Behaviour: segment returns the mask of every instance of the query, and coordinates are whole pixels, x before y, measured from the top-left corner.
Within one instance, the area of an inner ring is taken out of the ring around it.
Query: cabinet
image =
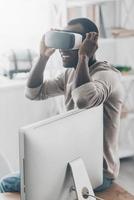
[[[119,150],[120,158],[131,156],[134,156],[134,105],[133,101],[134,93],[134,75],[127,75],[122,77],[122,82],[124,89],[124,101],[122,111],[120,126],[119,146]]]
[[[134,58],[133,54],[134,50],[134,37],[127,37],[125,38],[108,38],[104,39],[101,38],[98,43],[99,48],[98,49],[96,53],[97,59],[100,60],[106,60],[112,64],[117,65],[127,65],[132,67],[133,69],[134,62]]]
[[[112,33],[112,27],[119,27],[120,25],[120,8],[121,2],[118,0],[89,0],[67,0],[67,19],[69,20],[73,18],[82,17],[86,17],[94,21],[98,28],[99,29],[100,37],[105,37],[103,38],[111,37]]]

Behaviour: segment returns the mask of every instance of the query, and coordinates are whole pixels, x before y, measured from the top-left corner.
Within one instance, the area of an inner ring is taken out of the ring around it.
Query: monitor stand
[[[79,159],[73,160],[74,161],[68,163],[69,167],[70,167],[71,173],[73,180],[74,184],[74,188],[72,185],[71,190],[72,192],[75,191],[77,200],[86,200],[84,199],[91,200],[96,200],[94,199],[103,200],[100,198],[96,197],[93,191],[93,189],[87,173],[83,160],[81,158],[77,158]],[[76,200],[75,198],[74,200]]]

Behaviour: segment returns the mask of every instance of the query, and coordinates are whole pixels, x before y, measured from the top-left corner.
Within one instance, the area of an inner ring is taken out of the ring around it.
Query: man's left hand
[[[98,33],[94,32],[90,32],[86,34],[86,37],[82,43],[79,50],[79,56],[88,56],[89,59],[93,56],[96,51],[98,47]]]

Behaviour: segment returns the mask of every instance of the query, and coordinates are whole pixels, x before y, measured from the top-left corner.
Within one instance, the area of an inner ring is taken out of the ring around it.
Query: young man
[[[64,50],[60,49],[60,53],[63,61],[63,66],[68,69],[54,80],[47,80],[43,81],[43,74],[48,60],[55,50],[46,46],[44,40],[45,42],[45,35],[43,38],[41,43],[40,56],[38,61],[36,65],[31,70],[27,84],[26,95],[29,99],[34,100],[41,100],[60,95],[65,95],[65,103],[67,110],[71,110],[76,106],[80,108],[97,106],[103,103],[104,105],[104,160],[103,164],[104,168],[104,177],[103,184],[98,188],[94,191],[102,191],[106,189],[111,185],[113,180],[118,176],[119,170],[118,142],[119,127],[121,108],[123,97],[122,86],[120,80],[120,73],[112,66],[106,62],[98,62],[95,57],[95,53],[98,47],[98,30],[96,26],[93,22],[86,18],[76,18],[78,19],[71,20],[68,24],[64,29],[64,31],[70,31],[76,33],[80,33],[83,37],[83,41],[79,49],[80,50]],[[8,191],[20,191],[20,176],[16,174],[16,176],[8,178],[4,178],[1,182],[1,192]],[[17,188],[14,187],[16,182],[18,183]]]

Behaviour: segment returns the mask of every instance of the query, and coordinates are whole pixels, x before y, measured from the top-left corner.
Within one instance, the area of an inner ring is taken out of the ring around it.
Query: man
[[[55,50],[46,46],[44,41],[46,40],[44,36],[41,43],[40,55],[39,59],[36,65],[31,70],[27,84],[26,95],[29,99],[34,100],[39,100],[60,95],[65,95],[65,103],[67,110],[71,110],[75,107],[82,108],[86,107],[90,108],[94,106],[97,106],[103,103],[104,105],[104,160],[103,164],[104,168],[104,177],[103,184],[98,188],[94,191],[102,191],[108,188],[112,184],[112,180],[118,176],[119,170],[118,143],[119,127],[121,108],[123,96],[122,90],[122,86],[120,80],[120,74],[116,69],[106,62],[97,62],[95,57],[95,53],[98,47],[98,30],[96,26],[93,22],[86,18],[76,18],[78,19],[71,20],[68,24],[64,29],[64,31],[69,31],[79,33],[83,36],[83,41],[79,49],[80,50],[64,50],[60,49],[60,53],[63,61],[63,66],[68,69],[54,80],[45,80],[43,83],[43,74],[48,60]],[[2,192],[6,191],[10,188],[13,191],[20,191],[19,183],[20,179],[19,175],[13,177],[13,181],[11,181],[11,178],[6,178],[1,181],[1,190]],[[10,186],[15,185],[15,178],[18,185],[17,190]],[[8,183],[10,187],[8,189]]]

